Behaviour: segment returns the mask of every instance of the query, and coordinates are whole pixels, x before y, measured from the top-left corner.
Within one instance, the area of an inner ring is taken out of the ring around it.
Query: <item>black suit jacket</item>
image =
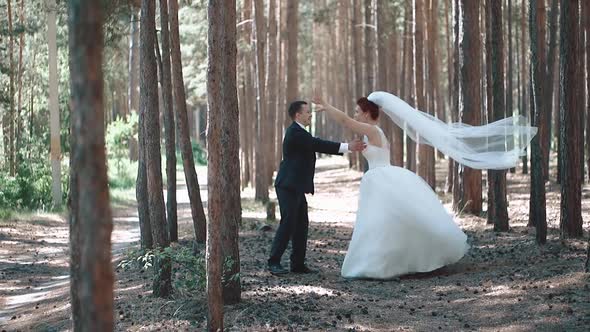
[[[283,142],[283,156],[275,182],[275,186],[278,187],[305,193],[314,193],[314,186],[313,181],[315,170],[316,152],[331,154],[338,154],[340,143],[324,140],[314,137],[297,123],[293,122],[286,130]]]

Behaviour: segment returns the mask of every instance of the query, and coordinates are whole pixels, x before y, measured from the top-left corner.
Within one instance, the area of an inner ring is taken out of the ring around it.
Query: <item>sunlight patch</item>
[[[323,296],[334,296],[335,291],[331,289],[323,287],[314,286],[298,285],[294,285],[292,286],[279,286],[273,287],[266,289],[266,292],[271,293],[296,294],[300,295],[301,294],[305,294]],[[258,290],[251,293],[255,294],[261,292]]]

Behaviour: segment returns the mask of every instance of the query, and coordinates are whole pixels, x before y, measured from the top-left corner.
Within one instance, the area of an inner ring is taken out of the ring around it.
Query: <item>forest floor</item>
[[[254,202],[252,190],[243,191],[243,225],[240,235],[242,302],[225,308],[225,328],[230,331],[585,331],[590,327],[590,276],[583,272],[590,217],[590,187],[583,190],[584,239],[559,240],[559,186],[552,182],[547,184],[548,243],[541,248],[535,244],[534,229],[526,227],[529,208],[529,178],[518,170],[516,174],[508,174],[509,211],[511,232],[496,234],[483,216],[458,215],[455,220],[468,236],[471,250],[460,262],[433,272],[406,276],[390,281],[347,280],[340,277],[340,268],[352,233],[361,173],[348,169],[346,159],[336,158],[319,159],[316,176],[316,195],[308,197],[311,224],[308,246],[308,264],[320,273],[310,275],[290,274],[283,277],[272,276],[265,269],[267,256],[277,222],[267,223],[263,206]],[[5,331],[61,331],[70,329],[68,246],[68,226],[64,216],[53,214],[36,214],[0,221],[0,330]],[[151,272],[136,268],[116,268],[115,299],[117,331],[186,331],[203,330],[206,326],[206,300],[203,293],[190,297],[176,293],[169,300],[151,297]],[[115,268],[131,249],[138,248],[139,233],[136,208],[133,202],[114,204],[113,263]],[[181,245],[189,243],[192,233],[186,189],[180,185],[178,198]],[[450,211],[450,195],[442,192],[447,163],[443,162],[437,165],[438,192],[442,201]],[[198,171],[201,186],[205,190],[206,168],[200,167]],[[263,225],[270,225],[273,229],[265,231]],[[201,197],[208,197],[203,189]]]

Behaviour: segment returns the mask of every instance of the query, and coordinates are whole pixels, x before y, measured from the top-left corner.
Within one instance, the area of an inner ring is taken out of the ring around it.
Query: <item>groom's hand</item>
[[[367,144],[358,139],[356,139],[348,143],[348,147],[349,151],[361,151],[365,149]]]

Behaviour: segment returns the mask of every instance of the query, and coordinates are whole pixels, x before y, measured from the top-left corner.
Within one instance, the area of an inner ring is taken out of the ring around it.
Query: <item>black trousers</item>
[[[280,264],[281,258],[287,247],[289,240],[291,240],[292,250],[290,258],[291,264],[291,268],[299,268],[303,266],[305,261],[309,222],[308,217],[308,207],[304,193],[293,191],[283,188],[275,187],[279,204],[281,216],[281,220],[273,241],[271,251],[270,257],[268,261],[269,264]]]

